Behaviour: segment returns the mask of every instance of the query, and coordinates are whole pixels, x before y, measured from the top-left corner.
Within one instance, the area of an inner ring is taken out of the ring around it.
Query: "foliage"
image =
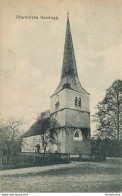
[[[7,120],[7,122],[1,121],[0,126],[0,149],[3,153],[4,152],[6,151],[7,155],[7,161],[9,162],[10,155],[13,153],[17,153],[15,152],[19,150],[17,149],[20,148],[20,134],[21,136],[20,127],[21,126],[25,123],[20,120],[16,120],[11,118],[12,119]]]
[[[57,144],[58,146],[58,142],[56,138],[57,138],[57,128],[59,125],[57,121],[56,120],[56,119],[50,117],[50,114],[48,109],[47,111],[43,112],[37,117],[37,121],[40,131],[40,133],[42,141],[42,145],[44,149],[44,153],[46,153],[46,149],[48,145],[53,144]]]
[[[5,159],[3,162],[3,167],[1,168],[5,169],[16,168],[29,167],[36,166],[49,165],[65,163],[69,163],[70,159],[70,157],[68,153],[56,153],[48,154],[50,153],[45,154],[41,154],[37,155],[38,154],[25,153],[21,153],[14,156],[11,156],[10,158],[9,165],[6,164]]]
[[[97,111],[95,115],[93,117],[93,122],[97,123],[96,129],[97,131],[96,136],[103,139],[106,138],[117,139],[119,140],[121,135],[121,131],[122,121],[121,117],[122,113],[122,82],[121,80],[117,80],[106,90],[106,94],[104,99],[101,102],[100,101],[96,107]]]
[[[92,149],[91,150],[93,155],[97,155],[111,157],[121,157],[121,150],[122,142],[116,139],[117,140],[112,140],[109,138],[105,138],[107,139],[92,139],[91,142]]]

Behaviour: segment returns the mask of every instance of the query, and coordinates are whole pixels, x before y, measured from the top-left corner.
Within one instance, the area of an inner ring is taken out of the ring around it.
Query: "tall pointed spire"
[[[72,38],[70,26],[69,17],[69,13],[67,13],[67,19],[66,32],[64,48],[63,64],[62,67],[61,80],[56,90],[53,94],[52,96],[56,94],[65,88],[66,88],[80,92],[85,93],[83,94],[88,94],[88,92],[82,88],[82,87],[79,80],[78,75],[76,64],[74,50]]]
[[[65,40],[64,53],[63,62],[62,71],[61,78],[70,77],[74,77],[78,76],[76,65],[74,50],[73,45],[71,32],[70,27],[69,17],[69,13],[67,13],[67,20],[66,33]]]

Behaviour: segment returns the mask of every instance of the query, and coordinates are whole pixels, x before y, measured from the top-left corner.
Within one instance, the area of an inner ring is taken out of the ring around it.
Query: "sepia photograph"
[[[0,122],[0,192],[2,196],[18,193],[36,194],[34,193],[78,193],[97,194],[120,196],[122,188],[121,183],[122,159],[121,155],[122,143],[121,137],[122,127],[122,65],[121,15],[122,0],[27,0],[0,0],[0,6],[1,10],[0,17]]]

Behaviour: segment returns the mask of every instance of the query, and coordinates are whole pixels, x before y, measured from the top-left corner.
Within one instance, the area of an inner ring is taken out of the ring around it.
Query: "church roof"
[[[46,118],[42,119],[44,120],[39,120],[34,123],[28,130],[29,131],[25,132],[26,133],[22,135],[22,138],[31,136],[40,135],[41,135],[42,130],[43,132],[49,128],[50,121],[50,117]]]
[[[62,70],[61,79],[62,79],[69,76],[74,77],[76,76],[77,78],[78,76],[76,65],[74,50],[72,38],[70,27],[70,25],[69,18],[67,18],[66,34],[65,41],[64,50],[64,54],[63,61]]]
[[[74,50],[72,38],[70,26],[69,18],[67,15],[67,20],[66,33],[65,40],[64,51],[63,62],[62,67],[61,80],[57,88],[53,94],[52,96],[56,94],[65,88],[66,88],[80,92],[86,94],[90,94],[85,90],[84,90],[80,83],[78,76],[78,74],[76,64]]]

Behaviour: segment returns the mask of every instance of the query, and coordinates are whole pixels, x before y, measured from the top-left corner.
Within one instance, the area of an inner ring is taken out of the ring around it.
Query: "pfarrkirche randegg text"
[[[16,19],[21,19],[21,20],[25,19],[29,20],[27,19],[37,19],[35,20],[40,19],[42,19],[47,20],[45,19],[50,20],[58,20],[58,17],[56,16],[47,16],[39,15],[41,16],[36,16],[24,15],[26,16],[20,15],[16,15]]]

